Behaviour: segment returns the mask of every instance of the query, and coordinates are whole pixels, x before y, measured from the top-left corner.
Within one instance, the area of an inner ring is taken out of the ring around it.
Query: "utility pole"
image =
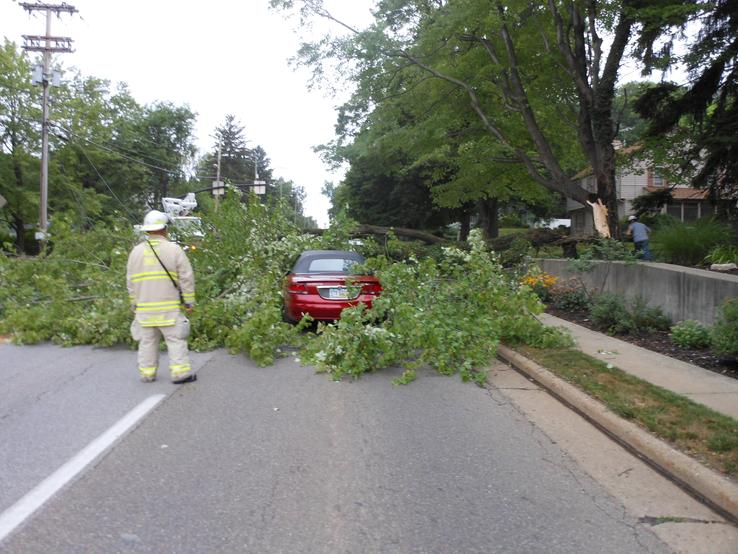
[[[30,13],[37,11],[46,11],[46,30],[45,35],[23,35],[25,42],[23,48],[27,51],[43,52],[43,66],[41,76],[41,83],[43,88],[42,121],[42,142],[40,188],[39,228],[37,238],[42,241],[47,237],[48,221],[48,164],[49,130],[49,88],[52,77],[51,66],[51,59],[52,53],[63,53],[72,52],[72,39],[68,37],[57,37],[51,36],[51,16],[54,12],[58,17],[63,13],[73,14],[78,11],[75,7],[65,3],[58,4],[39,3],[20,3],[19,5]]]
[[[222,147],[220,141],[218,144],[217,160],[216,169],[216,180],[213,184],[213,193],[215,197],[215,210],[218,211],[219,205],[219,199],[222,194],[224,194],[223,185],[220,178],[221,174],[221,159]]]

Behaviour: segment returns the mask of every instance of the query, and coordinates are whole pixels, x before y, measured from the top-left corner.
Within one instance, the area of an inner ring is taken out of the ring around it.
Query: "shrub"
[[[576,289],[559,294],[554,297],[552,304],[558,309],[566,311],[573,311],[590,310],[592,304],[588,295],[583,289]]]
[[[590,312],[593,323],[599,328],[606,331],[609,334],[627,334],[635,331],[635,326],[631,316],[622,297],[613,293],[606,292],[598,295],[595,299]]]
[[[528,259],[531,243],[524,235],[520,235],[514,237],[508,248],[498,253],[499,259],[499,263],[505,268],[513,268],[524,264]]]
[[[664,331],[670,328],[671,322],[659,307],[650,307],[642,297],[636,297],[632,303],[630,309],[631,317],[633,322],[634,332],[647,332]]]
[[[587,292],[578,281],[571,279],[566,281],[556,283],[550,289],[549,293],[551,305],[557,309],[565,311],[573,311],[590,310],[591,306],[591,301]]]
[[[725,302],[722,307],[720,317],[712,329],[711,336],[712,349],[717,355],[733,357],[738,361],[738,298],[734,298]]]
[[[734,245],[723,244],[714,247],[706,257],[704,261],[705,265],[716,264],[738,263],[738,246]]]
[[[610,261],[622,261],[635,263],[636,258],[632,249],[626,244],[612,238],[598,237],[595,242],[583,249],[579,258],[570,261],[568,265],[571,270],[578,272],[584,272],[591,271],[595,266],[597,260]]]
[[[597,296],[594,301],[590,313],[593,322],[596,326],[610,334],[634,334],[651,332],[669,329],[670,319],[657,307],[649,307],[643,298],[636,297],[629,307],[624,298],[617,294],[606,292]]]
[[[673,343],[679,346],[687,348],[704,348],[710,345],[710,334],[707,328],[699,322],[694,320],[685,320],[671,327],[670,337]]]
[[[730,227],[713,219],[701,219],[691,223],[685,223],[675,220],[662,226],[653,232],[651,240],[651,246],[659,259],[669,263],[694,266],[701,264],[707,256],[716,246],[730,242],[732,234]]]

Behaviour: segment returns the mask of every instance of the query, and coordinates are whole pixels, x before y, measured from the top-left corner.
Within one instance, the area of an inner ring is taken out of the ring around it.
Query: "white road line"
[[[4,540],[12,531],[31,515],[94,460],[129,430],[161,401],[167,396],[163,394],[157,394],[149,397],[138,405],[101,435],[95,439],[88,445],[62,466],[9,508],[0,514],[0,542]]]

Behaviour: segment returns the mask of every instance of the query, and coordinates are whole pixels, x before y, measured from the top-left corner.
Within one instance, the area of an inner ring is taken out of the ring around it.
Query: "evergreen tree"
[[[681,143],[685,146],[682,158],[690,161],[699,160],[700,166],[695,173],[693,181],[696,186],[709,187],[721,198],[738,198],[738,39],[738,0],[716,0],[712,2],[695,2],[696,8],[702,11],[700,18],[684,17],[675,20],[675,36],[679,35],[687,26],[696,22],[700,26],[685,58],[690,76],[690,85],[685,87],[673,82],[663,82],[645,92],[635,106],[641,116],[649,120],[648,134],[652,137],[674,136],[689,128],[689,137]],[[649,68],[663,69],[678,61],[671,54],[672,40],[658,53],[644,48],[642,55]]]

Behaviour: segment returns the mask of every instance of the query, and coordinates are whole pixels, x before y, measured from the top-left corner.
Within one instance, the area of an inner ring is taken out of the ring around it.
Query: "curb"
[[[499,344],[498,349],[498,356],[517,370],[540,385],[603,431],[700,500],[734,523],[738,523],[738,485],[660,440],[630,421],[623,419],[608,409],[601,403],[533,361],[506,346]]]

